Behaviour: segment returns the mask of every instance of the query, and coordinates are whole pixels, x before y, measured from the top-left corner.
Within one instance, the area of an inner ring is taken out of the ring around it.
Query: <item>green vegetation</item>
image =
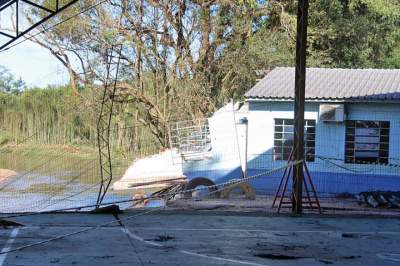
[[[288,0],[274,1],[195,1],[158,1],[146,0],[137,2],[122,0],[112,4],[106,3],[97,7],[97,12],[88,12],[59,26],[35,41],[52,52],[67,67],[72,79],[68,87],[23,89],[23,82],[13,77],[4,69],[0,69],[0,145],[29,141],[33,143],[50,145],[59,144],[94,148],[96,143],[96,125],[102,81],[104,74],[104,50],[117,41],[124,44],[122,65],[118,82],[118,89],[124,96],[118,99],[111,135],[113,151],[126,157],[140,153],[148,154],[157,151],[160,146],[169,147],[169,126],[171,121],[202,118],[209,115],[232,98],[241,99],[243,93],[256,83],[258,70],[267,70],[277,66],[293,66],[295,44],[297,1]],[[310,0],[308,66],[354,68],[400,68],[400,6],[398,0]],[[76,13],[79,7],[74,7],[61,14],[60,20]],[[27,14],[29,20],[41,13]],[[80,65],[69,64],[77,58]]]
[[[87,108],[89,96],[98,93],[88,89],[83,91],[78,98],[72,94],[70,87],[49,88],[38,88],[23,90],[16,93],[10,93],[0,92],[0,145],[3,149],[8,144],[21,144],[13,150],[24,149],[27,154],[31,152],[37,155],[42,152],[51,154],[62,151],[68,153],[94,154],[96,150],[96,128],[97,116],[95,111],[97,106],[95,102],[91,102],[88,106],[96,106]],[[123,112],[117,109],[115,125],[112,131],[112,145],[116,154],[126,156],[133,153],[134,149],[139,150],[140,145],[135,145],[134,140],[141,139],[140,144],[148,146],[155,142],[149,140],[154,137],[142,126],[135,126],[134,121],[123,120]],[[140,134],[136,139],[134,134]],[[40,143],[41,147],[35,146]]]
[[[92,127],[93,123],[87,124],[83,121],[91,121],[90,115],[86,112],[79,112],[80,99],[71,95],[71,90],[67,87],[59,88],[36,88],[22,91],[18,93],[0,93],[0,121],[2,128],[3,144],[7,139],[15,142],[22,141],[26,138],[30,138],[40,143],[47,144],[57,143],[62,144],[74,144],[91,141],[95,136],[95,131]]]
[[[16,79],[5,67],[1,66],[0,67],[0,92],[18,93],[25,85],[25,84],[20,77],[20,79]]]

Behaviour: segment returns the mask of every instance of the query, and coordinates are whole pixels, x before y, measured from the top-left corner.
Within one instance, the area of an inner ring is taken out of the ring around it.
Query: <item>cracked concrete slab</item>
[[[22,246],[35,245],[21,250],[8,253],[0,265],[166,265],[264,265],[270,266],[287,265],[390,265],[399,265],[400,251],[400,219],[394,218],[307,217],[281,217],[255,216],[239,214],[226,215],[199,213],[154,213],[143,215],[127,212],[120,215],[122,227],[111,214],[88,214],[76,213],[38,215],[12,218],[24,224],[10,246],[11,250]],[[3,249],[9,241],[13,228],[0,229],[0,248]],[[53,238],[54,241],[37,245],[34,244]],[[80,231],[84,232],[57,239],[59,236],[71,234]]]

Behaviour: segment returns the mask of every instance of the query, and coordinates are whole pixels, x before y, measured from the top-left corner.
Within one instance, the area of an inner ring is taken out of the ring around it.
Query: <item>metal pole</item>
[[[302,214],[302,193],[304,174],[303,170],[304,150],[304,124],[305,90],[306,66],[307,29],[308,17],[308,10],[309,4],[308,0],[298,0],[297,27],[296,52],[295,83],[294,121],[294,161],[301,161],[301,163],[295,165],[293,173],[292,211],[293,214]]]
[[[245,128],[245,152],[244,157],[245,155],[244,162],[244,168],[245,166],[244,174],[244,178],[247,178],[248,176],[248,121],[246,117],[244,117],[243,120]]]
[[[248,121],[247,117],[244,117],[240,119],[238,124],[243,125],[244,125],[245,129],[245,133],[244,154],[244,161],[242,162],[243,161],[239,162],[242,164],[243,163],[242,175],[243,178],[247,178],[248,174],[247,166],[248,164]],[[239,147],[240,149],[240,144]]]

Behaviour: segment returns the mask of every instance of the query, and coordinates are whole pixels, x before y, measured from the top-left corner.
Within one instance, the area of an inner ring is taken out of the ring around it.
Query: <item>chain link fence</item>
[[[132,141],[113,145],[113,180],[104,200],[104,205],[116,203],[122,208],[139,208],[155,206],[163,206],[170,209],[255,211],[273,213],[278,212],[285,213],[290,211],[293,171],[289,169],[297,162],[288,160],[293,140],[293,120],[280,117],[273,118],[270,125],[262,122],[263,117],[249,106],[228,104],[207,120],[182,122],[171,124],[171,136],[173,147],[169,149],[162,149],[155,139],[144,133]],[[315,119],[306,119],[306,163],[310,178],[305,174],[308,183],[302,186],[305,212],[318,213],[317,199],[324,214],[373,214],[398,215],[400,204],[400,158],[392,156],[400,152],[396,143],[400,138],[395,129],[396,123],[392,122],[381,127],[379,113],[370,119],[377,122],[359,122],[327,123],[319,120],[316,113]],[[0,213],[39,212],[65,209],[78,210],[95,209],[100,184],[98,159],[95,153],[64,145],[51,145],[47,147],[31,145],[28,139],[27,143],[2,147],[0,151],[0,164],[3,172],[0,182]],[[134,128],[113,128],[118,133],[112,136],[124,136],[137,132],[145,131],[143,127]],[[341,127],[341,133],[329,134],[336,127]],[[247,124],[242,123],[245,116],[248,120]],[[313,193],[312,184],[315,188],[316,198]]]

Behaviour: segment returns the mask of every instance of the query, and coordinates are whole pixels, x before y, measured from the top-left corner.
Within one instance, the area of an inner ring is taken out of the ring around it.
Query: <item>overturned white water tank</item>
[[[158,154],[143,158],[136,161],[127,169],[122,178],[113,184],[113,190],[123,190],[135,188],[142,188],[163,187],[171,183],[183,181],[187,178],[183,175],[182,166],[182,159],[175,149],[168,149]]]

